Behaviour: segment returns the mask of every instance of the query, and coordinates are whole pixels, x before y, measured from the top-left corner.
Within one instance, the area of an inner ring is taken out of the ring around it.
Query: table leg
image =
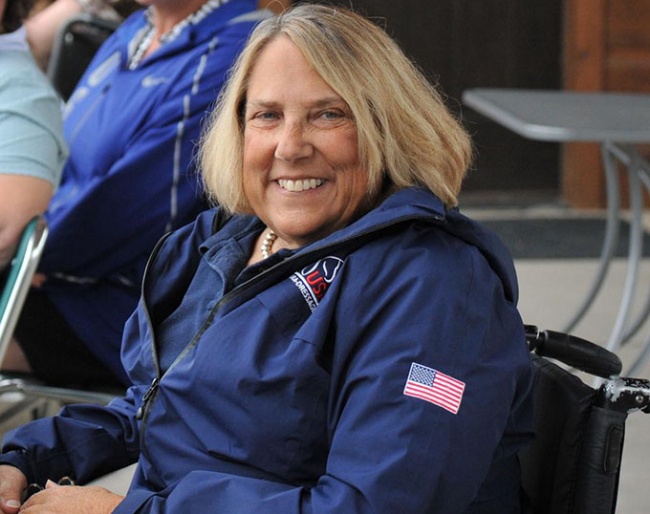
[[[612,150],[613,146],[608,143],[602,143],[601,148],[606,183],[607,205],[607,214],[604,240],[599,261],[599,265],[593,282],[590,289],[574,315],[561,331],[570,332],[581,321],[588,311],[599,292],[607,275],[619,236],[620,216],[620,198],[618,178],[615,156]]]
[[[642,351],[629,368],[629,372],[630,376],[635,376],[640,371],[650,358],[650,333],[642,343]],[[627,339],[637,332],[650,316],[650,294],[646,300],[646,305],[631,328],[625,335],[624,344]],[[646,191],[650,192],[650,164],[644,159],[639,156],[638,176]],[[643,188],[641,188],[641,195],[639,215],[639,235],[640,255],[642,255],[642,248],[644,229],[642,221],[643,211]]]
[[[646,302],[644,306],[633,323],[631,323],[623,338],[624,344],[632,338],[641,328],[650,315],[650,293],[646,298]],[[650,164],[644,159],[640,157],[638,171],[640,180],[642,185],[641,190],[643,196],[643,187],[650,194]],[[637,214],[639,226],[638,230],[640,241],[639,240],[640,250],[640,256],[642,259],[643,251],[643,236],[645,232],[643,225],[643,210],[644,208],[643,197],[639,200],[640,208]]]
[[[617,153],[626,168],[629,184],[630,209],[632,216],[630,223],[627,270],[623,293],[619,309],[614,326],[606,346],[611,351],[616,353],[625,339],[626,332],[634,300],[642,251],[643,223],[642,225],[643,205],[642,189],[640,175],[642,168],[642,158],[633,146],[627,145],[616,146],[612,145],[612,152]]]

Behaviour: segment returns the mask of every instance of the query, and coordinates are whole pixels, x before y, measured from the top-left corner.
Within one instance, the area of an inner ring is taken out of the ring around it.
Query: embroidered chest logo
[[[300,291],[312,312],[313,312],[336,276],[343,262],[340,258],[332,256],[328,256],[311,265],[304,268],[300,271],[293,274],[290,279]]]

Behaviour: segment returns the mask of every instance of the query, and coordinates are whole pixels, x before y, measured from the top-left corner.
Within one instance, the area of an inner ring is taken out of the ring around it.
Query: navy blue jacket
[[[210,211],[161,242],[150,259],[139,307],[126,325],[122,360],[135,386],[107,407],[69,406],[56,418],[39,420],[6,435],[0,460],[18,465],[33,481],[69,475],[82,482],[140,459],[130,492],[114,513],[210,512],[248,514],[353,514],[510,513],[519,512],[519,471],[516,452],[532,438],[532,369],[519,313],[514,269],[507,251],[495,236],[455,211],[446,212],[438,199],[422,189],[406,189],[392,195],[382,205],[342,230],[295,252],[284,250],[245,270],[255,236],[264,228],[255,217],[232,217],[215,234],[215,211]]]

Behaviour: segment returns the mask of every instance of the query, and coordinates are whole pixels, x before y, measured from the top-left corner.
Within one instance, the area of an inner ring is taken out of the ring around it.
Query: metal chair
[[[11,340],[33,277],[39,263],[48,234],[47,222],[42,214],[32,219],[24,229],[16,251],[7,271],[0,298],[0,363],[4,360],[6,352]],[[2,373],[0,375],[0,398],[7,393],[19,393],[20,401],[11,402],[0,414],[0,423],[4,423],[28,409],[32,409],[34,416],[41,416],[49,413],[61,403],[106,403],[115,397],[120,391],[90,391],[48,386],[27,374]]]
[[[53,85],[64,101],[68,100],[78,82],[94,55],[101,45],[115,30],[119,26],[118,22],[111,21],[86,13],[82,13],[67,20],[58,33],[54,43],[50,60],[48,64],[47,75]]]
[[[25,228],[9,268],[0,299],[0,360],[3,359],[11,339],[34,274],[39,263],[48,233],[47,225],[43,216],[39,215],[33,218]]]

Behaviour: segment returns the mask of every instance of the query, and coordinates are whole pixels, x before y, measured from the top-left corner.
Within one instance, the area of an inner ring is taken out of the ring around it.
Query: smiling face
[[[359,159],[356,127],[348,106],[338,94],[313,70],[297,47],[287,37],[281,36],[271,42],[261,53],[250,75],[245,108],[243,175],[244,192],[252,209],[278,236],[277,246],[296,248],[317,240],[347,225],[370,209],[371,201],[368,195],[369,184],[366,171],[362,168]]]

